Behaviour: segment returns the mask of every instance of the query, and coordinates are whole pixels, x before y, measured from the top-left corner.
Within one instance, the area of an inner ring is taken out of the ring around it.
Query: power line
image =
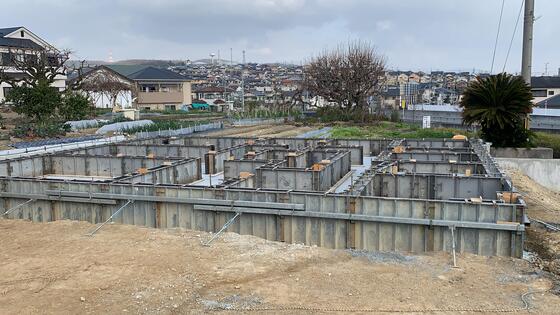
[[[505,4],[505,0],[502,0],[502,3],[500,13],[498,27],[495,42],[492,59],[491,69],[490,74],[494,73],[493,72],[493,69],[495,58],[497,47],[500,31],[503,13],[504,6]]]
[[[505,72],[505,70],[508,60],[509,56],[512,46],[516,33],[520,19],[521,14],[523,10],[524,0],[521,0],[521,3],[517,18],[512,36],[510,42],[503,67],[502,72]]]

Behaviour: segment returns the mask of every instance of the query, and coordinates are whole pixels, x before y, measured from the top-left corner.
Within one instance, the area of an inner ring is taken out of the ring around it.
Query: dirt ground
[[[521,192],[528,207],[528,216],[531,218],[555,224],[560,227],[560,193],[546,188],[535,182],[531,178],[517,170],[510,169],[506,170],[511,177],[516,188]],[[549,231],[542,225],[534,221],[527,230],[527,240],[526,245],[528,249],[539,254],[536,264],[544,270],[554,273],[560,278],[560,232]]]
[[[243,126],[227,128],[222,130],[207,133],[207,135],[212,136],[244,137],[291,137],[311,131],[317,129],[317,128],[306,126],[300,126],[289,124],[283,124],[281,125],[273,125],[265,126],[261,125],[257,126]]]
[[[268,241],[254,237],[227,233],[207,247],[200,244],[212,236],[204,232],[171,230],[167,231],[122,225],[108,225],[92,237],[84,235],[95,226],[84,222],[60,221],[48,223],[36,223],[14,220],[0,220],[2,247],[0,254],[0,302],[1,314],[80,314],[87,313],[134,314],[262,313],[272,314],[283,313],[292,314],[396,311],[410,313],[490,313],[501,310],[521,310],[525,313],[522,294],[529,305],[531,314],[556,314],[560,306],[560,298],[548,290],[552,285],[540,270],[524,260],[470,255],[458,255],[458,269],[450,268],[450,256],[445,253],[417,256],[392,253],[334,250]]]

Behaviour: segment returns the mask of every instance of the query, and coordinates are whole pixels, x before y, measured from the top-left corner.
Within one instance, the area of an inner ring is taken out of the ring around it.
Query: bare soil
[[[537,183],[532,179],[518,170],[506,170],[511,177],[516,188],[521,192],[528,207],[528,216],[531,218],[559,225],[560,221],[560,193],[549,189]],[[533,222],[527,229],[527,237],[526,246],[529,250],[538,254],[537,265],[544,270],[552,273],[560,277],[560,232],[550,231],[537,222]]]
[[[291,137],[310,131],[317,129],[317,128],[305,126],[300,126],[289,124],[283,124],[281,125],[269,125],[247,126],[233,127],[207,133],[207,135],[212,136],[244,137]]]
[[[133,314],[195,314],[216,312],[270,314],[351,313],[373,311],[416,313],[492,313],[498,310],[523,310],[522,294],[531,291],[525,298],[534,314],[558,314],[560,298],[548,291],[552,284],[539,269],[524,260],[470,255],[458,255],[458,269],[450,268],[450,256],[445,253],[418,256],[393,253],[334,250],[268,241],[254,237],[226,233],[207,247],[200,244],[212,237],[208,233],[193,231],[161,230],[114,224],[106,226],[93,237],[83,236],[95,226],[85,222],[59,221],[48,223],[34,223],[16,220],[0,220],[2,247],[0,254],[0,306],[2,314],[82,314],[86,313]]]

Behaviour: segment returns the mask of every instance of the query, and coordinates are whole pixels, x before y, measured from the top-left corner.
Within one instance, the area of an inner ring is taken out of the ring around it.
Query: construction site
[[[489,153],[489,146],[479,139],[335,139],[305,136],[317,131],[289,126],[256,126],[205,132],[182,136],[134,139],[83,146],[67,146],[53,152],[31,152],[0,160],[0,194],[4,211],[0,226],[4,239],[1,269],[0,304],[9,306],[5,313],[38,312],[181,313],[214,311],[261,312],[362,312],[459,313],[527,312],[556,313],[559,298],[551,291],[555,282],[523,259],[528,220],[526,200]]]

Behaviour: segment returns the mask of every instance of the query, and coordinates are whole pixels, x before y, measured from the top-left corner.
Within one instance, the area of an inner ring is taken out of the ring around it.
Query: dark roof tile
[[[531,80],[531,87],[534,88],[560,88],[560,76],[542,76],[540,77],[532,77]]]

